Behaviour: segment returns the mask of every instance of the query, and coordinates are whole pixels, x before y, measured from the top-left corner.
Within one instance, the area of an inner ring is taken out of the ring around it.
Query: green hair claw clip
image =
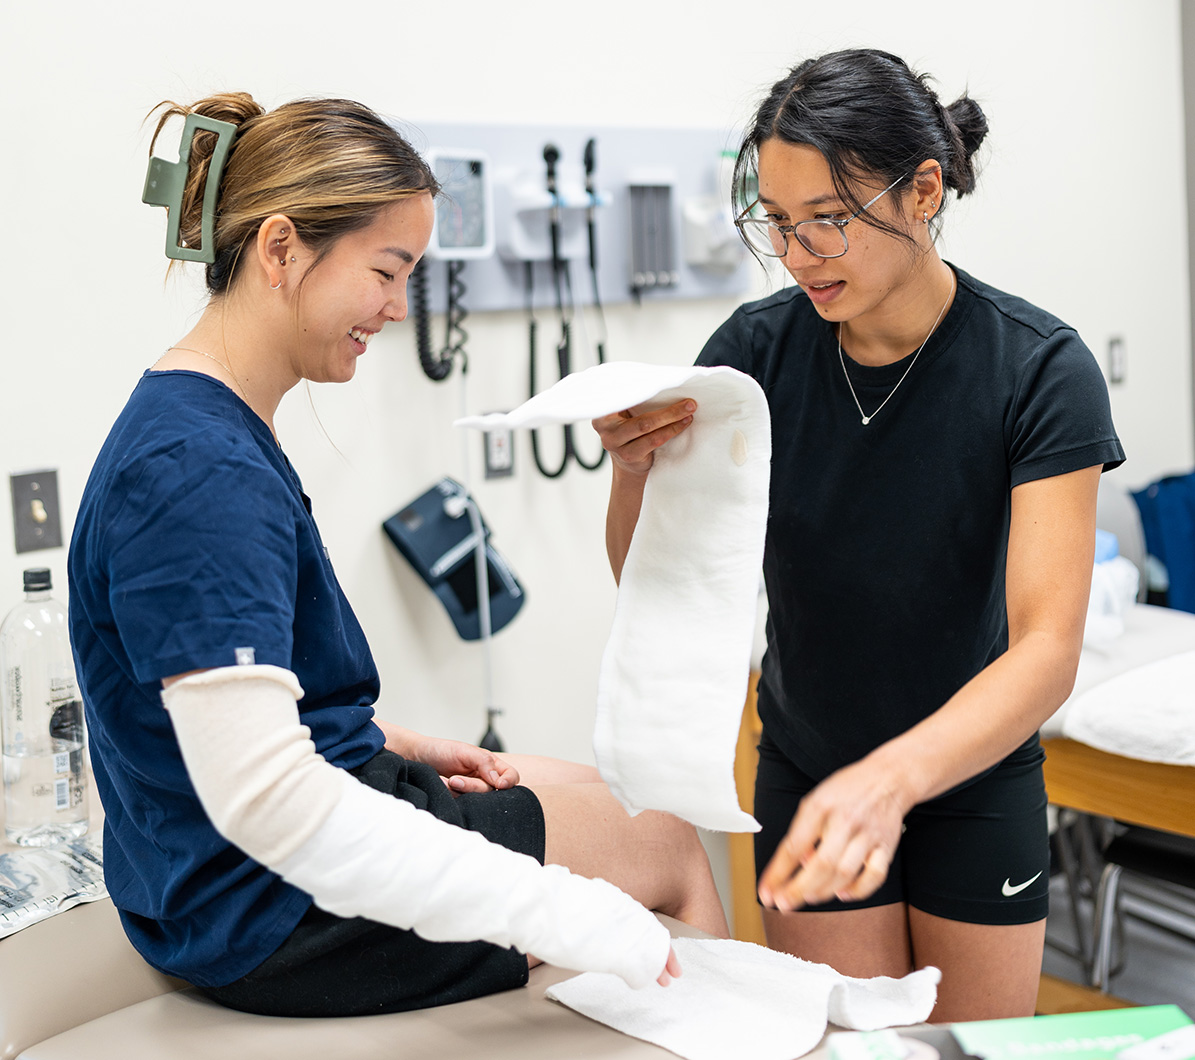
[[[143,203],[168,208],[168,224],[165,252],[168,257],[180,260],[212,263],[215,259],[214,217],[221,176],[237,130],[234,124],[193,113],[186,116],[177,163],[154,156],[150,158],[142,199]],[[187,178],[192,140],[196,129],[203,129],[217,134],[217,141],[210,160],[204,191],[201,218],[201,236],[199,249],[179,244],[179,231],[183,197]]]

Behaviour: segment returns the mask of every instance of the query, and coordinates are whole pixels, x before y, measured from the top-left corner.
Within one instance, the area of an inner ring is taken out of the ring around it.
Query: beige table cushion
[[[545,987],[575,973],[544,965],[533,970],[527,987],[457,1004],[393,1015],[323,1019],[295,1019],[253,1016],[220,1007],[190,988],[151,998],[74,1028],[25,1049],[21,1060],[119,1060],[166,1057],[176,1060],[222,1057],[251,1057],[255,1060],[349,1060],[397,1056],[407,1060],[442,1060],[446,1057],[484,1057],[488,1060],[560,1060],[566,1058],[618,1058],[622,1060],[658,1060],[673,1054],[623,1035],[544,998]],[[704,937],[702,933],[666,917],[661,917],[674,936]]]
[[[106,898],[61,912],[0,940],[0,1060],[9,1060],[34,1043],[95,1018],[185,985],[150,968],[127,940],[111,900]],[[92,784],[90,794],[90,834],[100,835],[104,817]],[[4,801],[0,797],[0,851],[12,853],[21,849],[4,840],[3,821]]]
[[[128,943],[111,900],[106,898],[62,912],[0,940],[0,1058],[8,1060],[32,1044],[100,1016],[174,990],[185,984],[154,971]]]

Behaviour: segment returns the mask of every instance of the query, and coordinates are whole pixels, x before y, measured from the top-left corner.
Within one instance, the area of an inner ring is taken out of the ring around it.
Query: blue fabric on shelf
[[[1140,511],[1147,552],[1163,563],[1169,575],[1169,603],[1171,607],[1195,613],[1195,472],[1163,478],[1132,494]]]

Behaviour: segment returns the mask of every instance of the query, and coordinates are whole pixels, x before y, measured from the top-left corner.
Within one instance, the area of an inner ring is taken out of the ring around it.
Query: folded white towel
[[[1141,760],[1195,766],[1195,651],[1186,651],[1128,670],[1086,691],[1070,701],[1062,726],[1064,736],[1112,753]]]
[[[769,415],[765,395],[753,378],[728,367],[678,368],[617,361],[572,374],[510,413],[460,419],[457,426],[520,428],[587,420],[632,407],[660,407],[690,396],[699,406],[690,428],[659,450],[646,484],[640,516],[622,573],[614,620],[601,665],[594,742],[597,765],[606,783],[632,815],[646,809],[667,810],[699,826],[720,831],[757,831],[758,823],[739,808],[733,773],[734,753],[749,673],[767,514],[771,448]]]
[[[813,1049],[823,1037],[828,1022],[847,1029],[868,1031],[923,1022],[933,1009],[940,972],[931,966],[901,978],[853,979],[825,965],[815,964],[747,942],[682,938],[672,941],[684,974],[665,988],[654,985],[636,991],[612,974],[586,973],[547,988],[546,996],[626,1034],[661,1046],[688,1060],[724,1060],[728,1057],[749,1057],[753,1060],[791,1060]]]

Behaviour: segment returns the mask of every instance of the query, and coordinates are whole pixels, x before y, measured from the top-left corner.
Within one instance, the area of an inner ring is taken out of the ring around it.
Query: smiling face
[[[914,244],[867,224],[860,216],[844,227],[849,249],[839,258],[823,259],[809,252],[790,234],[783,264],[826,320],[848,321],[873,312],[883,313],[901,301],[898,294],[919,275],[929,243],[913,223],[904,199],[895,189],[880,197],[868,211],[907,231],[918,241]],[[855,210],[844,203],[836,191],[828,163],[816,148],[769,138],[760,145],[758,157],[759,199],[769,218],[779,224],[790,225],[812,219],[848,218]],[[876,179],[857,189],[863,203],[882,191],[889,182]]]
[[[317,382],[342,382],[353,378],[357,359],[387,322],[404,320],[407,314],[406,284],[414,267],[426,249],[432,229],[433,199],[425,193],[399,200],[381,210],[370,225],[340,237],[316,268],[307,267],[296,292],[295,310],[296,340],[292,354],[295,376]]]

